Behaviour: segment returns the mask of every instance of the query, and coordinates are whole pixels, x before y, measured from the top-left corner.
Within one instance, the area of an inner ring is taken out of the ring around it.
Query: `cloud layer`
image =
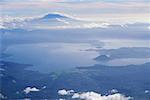
[[[2,9],[2,15],[19,16],[35,16],[49,12],[56,12],[67,13],[73,15],[77,16],[75,17],[80,17],[84,19],[93,20],[101,20],[99,21],[105,20],[122,22],[123,21],[129,21],[127,22],[134,21],[142,21],[146,22],[148,21],[148,17],[149,9],[148,11],[149,6],[149,2],[146,1],[148,0],[125,0],[127,1],[121,0],[102,0],[104,1],[96,0],[12,0],[2,0],[0,5]]]
[[[103,96],[100,94],[93,92],[86,92],[84,93],[76,93],[71,97],[74,99],[88,100],[128,100],[131,98],[129,97],[125,97],[124,95],[120,94],[119,93],[105,96],[106,95]]]
[[[68,90],[62,89],[64,90],[59,90],[58,93],[59,95],[66,96],[71,96],[72,99],[85,100],[130,100],[131,98],[132,97],[127,97],[119,93],[109,94],[111,95],[102,95],[98,93],[92,91],[90,92],[83,92],[75,93],[74,90]],[[113,92],[114,92],[114,90],[112,90]],[[115,89],[115,93],[116,91]]]

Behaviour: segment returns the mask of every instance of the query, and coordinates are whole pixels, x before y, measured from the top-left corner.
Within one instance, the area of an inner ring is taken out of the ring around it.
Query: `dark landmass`
[[[84,92],[89,91],[102,92],[100,93],[105,94],[109,91],[113,89],[117,89],[120,93],[127,95],[125,96],[130,96],[134,97],[135,100],[149,100],[150,96],[150,94],[146,94],[144,90],[150,90],[150,77],[149,79],[150,73],[150,63],[139,65],[119,66],[120,67],[111,66],[97,65],[86,67],[78,67],[74,70],[68,72],[56,73],[45,74],[38,72],[25,69],[29,67],[32,65],[25,64],[21,64],[10,62],[1,61],[1,81],[0,83],[1,87],[0,91],[3,95],[7,96],[8,99],[21,99],[25,98],[38,99],[55,99],[59,98],[58,91],[58,90],[63,89],[72,89],[78,92]],[[35,87],[39,89],[41,90],[37,92],[33,92],[26,94],[22,91],[27,87]],[[46,86],[46,88],[42,87]]]

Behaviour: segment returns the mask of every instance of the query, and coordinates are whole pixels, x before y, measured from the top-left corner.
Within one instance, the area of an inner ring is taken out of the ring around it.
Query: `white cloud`
[[[84,24],[80,27],[87,28],[106,28],[111,24],[105,23],[87,23],[89,24]]]
[[[66,100],[61,98],[60,98],[59,100]]]
[[[28,20],[34,19],[31,17],[15,17],[7,16],[3,16],[0,20],[0,29],[4,29],[11,28],[9,29],[14,28],[18,28],[23,27],[26,23],[27,19]]]
[[[0,94],[0,99],[6,99],[8,97],[5,97],[1,92]]]
[[[102,97],[102,95],[95,92],[86,92],[84,93],[75,93],[72,97],[73,99],[77,99],[88,100],[129,100],[130,98],[131,97],[126,97],[123,95],[118,93],[110,95],[106,95],[108,96],[104,95]]]
[[[63,90],[59,90],[58,93],[60,95],[70,95],[75,92],[73,91],[75,90],[69,90],[61,89]]]
[[[70,24],[70,23],[62,19],[58,18],[56,18],[57,20],[66,24]]]
[[[99,20],[95,21],[89,20],[85,18],[79,17],[75,17],[64,13],[54,12],[50,12],[52,13],[47,13],[43,15],[43,14],[38,16],[30,17],[17,17],[3,16],[2,20],[1,18],[0,21],[0,29],[8,29],[6,28],[11,29],[15,28],[32,29],[77,29],[86,28],[90,29],[95,28],[107,28],[111,25],[119,25],[124,27],[125,26],[128,24],[129,24],[128,21],[124,23],[124,21],[122,24],[122,21],[119,21],[119,23],[113,23],[113,22],[109,20],[108,22],[108,20],[100,21]],[[38,19],[48,14],[56,14],[67,17],[66,19],[56,18],[56,23],[59,21],[60,23],[57,24],[52,23],[45,23],[41,24],[38,20],[36,23],[31,22],[35,19]],[[135,23],[131,21],[130,23],[134,24]],[[148,26],[147,25],[147,29],[150,29]],[[118,18],[117,15],[116,18]]]
[[[21,16],[33,16],[41,14],[48,12],[53,12],[51,11],[58,12],[67,13],[85,19],[85,18],[93,20],[101,20],[101,21],[105,20],[114,22],[119,23],[132,22],[130,21],[137,22],[148,22],[149,17],[148,13],[149,13],[148,7],[149,9],[149,3],[142,0],[141,1],[143,2],[138,2],[139,0],[133,1],[131,3],[131,0],[124,0],[125,2],[121,2],[122,0],[117,0],[118,2],[111,0],[112,1],[108,0],[110,2],[106,2],[99,0],[91,0],[1,0],[2,2],[1,7],[2,5],[3,10],[2,15]],[[64,2],[62,3],[57,3],[59,2]],[[71,3],[66,3],[68,2],[73,2]],[[92,2],[87,2],[87,1],[91,1]],[[79,3],[74,3],[74,2],[78,2]],[[26,12],[27,10],[28,12],[28,13]]]
[[[35,87],[31,88],[33,87],[28,87],[23,90],[23,91],[27,94],[31,92],[36,92],[41,91]]]
[[[82,24],[78,25],[69,25],[65,26],[67,25],[57,26],[38,26],[32,28],[34,29],[87,29],[100,28],[108,28],[108,26],[104,26],[99,24],[100,25],[96,24]]]
[[[112,94],[108,95],[102,95],[98,93],[94,92],[90,91],[92,92],[81,92],[75,93],[74,90],[68,90],[62,89],[64,90],[59,90],[58,93],[60,95],[67,96],[65,95],[70,96],[71,96],[72,99],[85,100],[128,100],[133,99],[131,97],[127,97],[119,93]],[[119,92],[117,90],[113,89],[112,92]]]
[[[88,21],[88,20],[77,17],[74,17],[64,13],[54,12],[50,12],[52,13],[49,13],[42,15],[34,17],[17,17],[3,16],[3,20],[0,20],[0,28],[3,29],[1,28],[11,29],[15,28],[36,29],[72,29],[89,28],[109,28],[107,27],[111,24],[104,22],[100,22]],[[41,22],[34,23],[33,25],[32,21],[35,19],[38,19],[43,17],[44,16],[48,14],[56,14],[67,17],[66,19],[56,18],[56,23],[57,21],[61,22],[61,24],[57,24],[57,25],[49,23],[47,24],[48,23],[42,24],[39,23]]]
[[[46,86],[43,86],[42,89],[46,89]]]
[[[118,93],[118,91],[119,90],[113,89],[109,92],[114,93]]]
[[[3,99],[4,99],[4,95],[0,93],[0,98]]]
[[[149,90],[145,90],[144,93],[146,94],[150,93],[150,91]]]

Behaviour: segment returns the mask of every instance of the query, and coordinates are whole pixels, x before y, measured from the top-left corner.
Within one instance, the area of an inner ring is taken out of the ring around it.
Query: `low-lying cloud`
[[[40,91],[38,88],[34,87],[28,87],[23,90],[23,91],[27,94],[31,92],[36,92]]]
[[[102,95],[102,94],[91,91],[92,92],[74,92],[74,90],[68,90],[62,89],[64,90],[59,90],[58,93],[59,95],[64,96],[71,96],[71,99],[86,100],[129,100],[133,98],[129,97],[126,97],[125,95],[118,93],[111,94],[109,95]],[[116,92],[116,90],[114,91]]]
[[[63,90],[59,90],[58,93],[60,95],[70,95],[75,92],[73,91],[75,90],[69,90],[61,89]]]

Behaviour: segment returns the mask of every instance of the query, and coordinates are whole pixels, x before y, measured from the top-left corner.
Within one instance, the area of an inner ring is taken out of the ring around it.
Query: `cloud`
[[[57,12],[66,13],[83,19],[104,21],[108,21],[114,23],[136,22],[148,22],[149,12],[148,7],[149,9],[149,5],[148,3],[143,1],[144,2],[131,2],[127,0],[126,2],[119,2],[108,1],[106,2],[98,0],[95,1],[91,0],[49,0],[9,0],[3,0],[1,4],[0,5],[2,9],[2,15],[19,16],[36,16],[49,12]]]
[[[57,20],[66,24],[70,24],[70,23],[62,19],[58,18],[56,18]]]
[[[87,28],[106,28],[111,24],[107,23],[89,23],[87,24],[82,24],[84,25],[80,27]]]
[[[144,92],[145,94],[149,94],[150,92],[149,90],[145,90]]]
[[[31,92],[36,92],[41,91],[35,87],[31,88],[33,87],[28,87],[23,90],[23,91],[27,94]]]
[[[40,29],[86,29],[99,28],[108,28],[109,26],[109,24],[101,23],[80,23],[80,25],[77,25],[75,24],[76,25],[72,24],[67,25],[55,26],[37,26],[33,28]],[[68,21],[68,23],[69,23],[69,22]]]
[[[0,94],[0,99],[5,99],[8,98],[1,93]]]
[[[114,89],[113,89],[109,92],[112,93],[118,93],[118,90]]]
[[[86,92],[82,93],[76,93],[71,97],[74,99],[88,100],[129,100],[130,98],[131,97],[126,97],[123,95],[118,93],[110,95],[106,95],[108,96],[104,95],[102,97],[102,95],[95,92]]]
[[[58,100],[67,100],[65,99],[59,98],[61,99]]]
[[[62,89],[64,90],[59,90],[58,93],[59,95],[66,96],[71,96],[72,99],[85,100],[128,100],[133,99],[131,97],[127,97],[119,93],[109,94],[111,95],[102,95],[98,93],[94,92],[90,91],[92,92],[81,92],[75,93],[74,90],[68,90]],[[117,91],[118,93],[118,91],[114,89],[112,89],[116,91],[115,92]]]
[[[96,22],[90,21],[76,17],[63,13],[56,12],[53,12],[39,16],[33,17],[25,17],[21,18],[17,17],[4,16],[2,21],[1,19],[0,22],[0,29],[12,29],[17,28],[30,29],[34,28],[32,29],[68,29],[73,28],[71,29],[84,28],[109,28],[107,27],[111,24],[104,22]],[[63,18],[57,18],[56,16],[55,20],[53,19],[48,19],[47,22],[53,21],[54,22],[58,24],[50,23],[45,23],[43,20],[43,23],[41,23],[40,18],[44,18],[42,17],[47,15],[49,14],[58,14],[58,15],[66,17],[65,19]],[[36,23],[33,23],[32,20],[33,22],[36,18]],[[57,23],[58,22],[60,23]]]
[[[46,89],[48,87],[44,86],[43,85],[42,89]]]
[[[73,91],[75,90],[69,90],[61,89],[63,90],[59,90],[58,93],[60,95],[70,95],[75,92]]]

